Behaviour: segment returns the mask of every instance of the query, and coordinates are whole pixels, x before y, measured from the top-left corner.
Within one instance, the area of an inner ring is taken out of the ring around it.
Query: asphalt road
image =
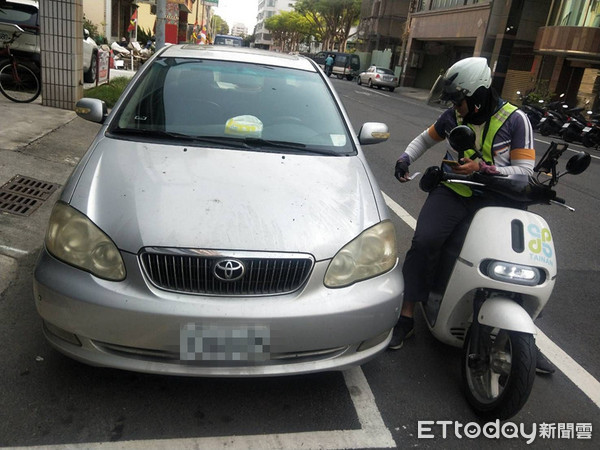
[[[470,438],[457,438],[454,426],[477,421],[460,392],[459,350],[440,344],[430,335],[420,314],[416,319],[416,336],[399,351],[385,353],[360,368],[348,372],[259,379],[203,379],[156,376],[89,367],[69,359],[52,350],[44,340],[32,298],[31,281],[37,251],[42,244],[45,223],[55,196],[29,218],[1,216],[2,229],[12,229],[10,244],[35,249],[16,256],[17,265],[9,285],[0,298],[0,393],[0,446],[66,446],[114,448],[384,448],[388,447],[457,448],[599,448],[600,439],[600,410],[568,375],[560,371],[550,377],[537,376],[529,402],[511,421],[531,435],[532,445],[522,435]],[[556,288],[538,327],[596,380],[600,379],[600,356],[595,349],[600,341],[598,287],[600,225],[598,221],[600,160],[596,159],[584,175],[562,178],[558,191],[576,210],[575,214],[558,207],[539,208],[551,225],[559,258],[559,275]],[[426,196],[415,183],[400,185],[393,177],[394,162],[411,139],[435,120],[440,110],[399,94],[360,87],[348,81],[332,80],[357,131],[365,121],[383,121],[389,124],[393,137],[386,143],[364,148],[382,190],[415,219]],[[39,168],[41,179],[52,174],[63,181],[84,152],[99,126],[77,118],[17,153],[23,162]],[[392,214],[397,229],[400,254],[404,256],[413,233],[405,221]],[[429,151],[413,168],[420,171],[439,162],[442,149]],[[419,421],[452,421],[444,438],[442,424],[421,424],[421,434],[432,438],[419,438]],[[554,426],[555,439],[541,438],[544,423]],[[549,140],[536,141],[538,154],[542,153]]]

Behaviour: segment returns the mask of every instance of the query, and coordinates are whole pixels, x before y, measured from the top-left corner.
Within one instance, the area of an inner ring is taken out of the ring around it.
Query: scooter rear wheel
[[[552,132],[552,127],[546,122],[544,122],[539,128],[540,134],[542,134],[544,136],[549,136]]]
[[[480,326],[480,358],[476,360],[471,359],[472,337],[471,329],[467,335],[463,349],[462,374],[463,385],[468,402],[478,416],[487,420],[505,420],[515,415],[525,404],[530,394],[534,382],[537,352],[533,335],[511,331],[493,329],[489,327]]]
[[[582,138],[582,142],[584,146],[589,148],[594,147],[596,147],[600,145],[600,133],[596,134],[589,132],[591,133],[585,133]]]

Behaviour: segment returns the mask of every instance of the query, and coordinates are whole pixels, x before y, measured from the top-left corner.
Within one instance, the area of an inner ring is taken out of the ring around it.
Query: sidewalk
[[[98,124],[87,122],[77,117],[75,112],[41,105],[41,97],[30,103],[15,103],[0,95],[0,182],[0,186],[4,185],[16,175],[20,175],[62,186],[99,128]],[[42,238],[37,236],[45,230],[53,200],[59,194],[55,192],[32,216],[26,217],[0,212],[0,295],[17,274],[18,259],[35,251],[40,246]],[[111,79],[121,76],[133,76],[136,72],[111,70]]]

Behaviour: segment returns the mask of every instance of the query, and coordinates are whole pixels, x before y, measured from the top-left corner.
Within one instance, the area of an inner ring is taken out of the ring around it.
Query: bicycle
[[[32,69],[17,61],[16,56],[10,51],[10,45],[25,31],[17,25],[10,24],[15,29],[10,37],[10,32],[0,31],[0,41],[4,43],[4,48],[0,50],[0,57],[5,56],[9,58],[0,62],[0,92],[10,100],[19,103],[26,103],[31,102],[37,98],[41,92],[41,85],[40,78]]]

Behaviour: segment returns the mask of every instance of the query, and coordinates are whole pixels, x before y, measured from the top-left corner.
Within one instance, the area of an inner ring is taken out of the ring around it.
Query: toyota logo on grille
[[[235,281],[241,278],[244,274],[245,270],[245,266],[241,261],[233,259],[224,259],[217,262],[214,267],[213,270],[215,277],[223,281]]]

